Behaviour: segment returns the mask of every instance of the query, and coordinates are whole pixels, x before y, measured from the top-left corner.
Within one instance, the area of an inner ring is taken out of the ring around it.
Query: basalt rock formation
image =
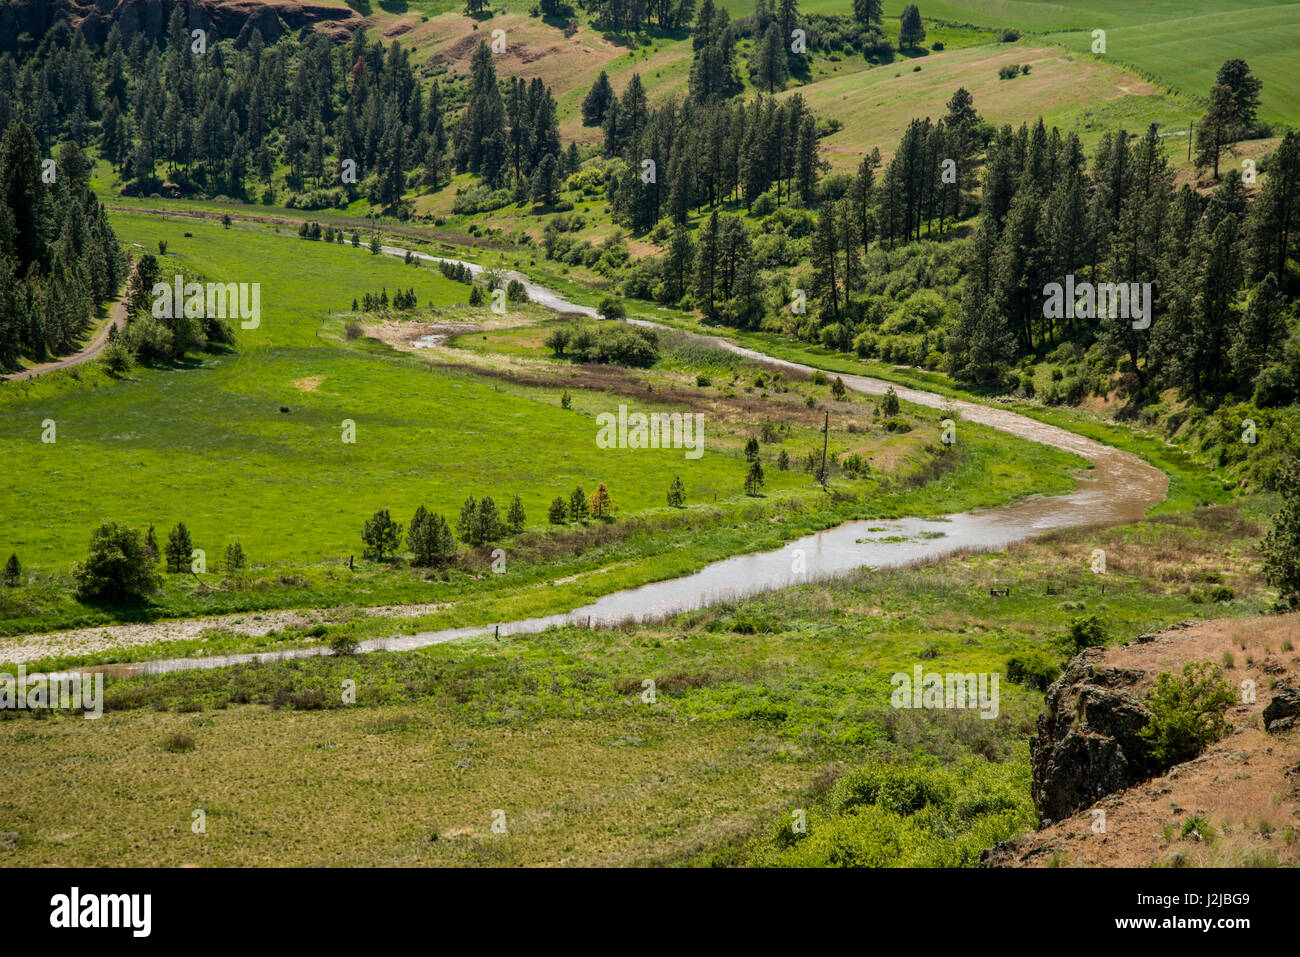
[[[1147,757],[1148,747],[1138,734],[1152,716],[1135,690],[1145,675],[1142,671],[1101,665],[1102,649],[1091,649],[1074,658],[1046,693],[1044,710],[1039,716],[1036,735],[1030,743],[1034,802],[1044,822],[1059,820],[1105,796],[1142,781],[1159,771]]]

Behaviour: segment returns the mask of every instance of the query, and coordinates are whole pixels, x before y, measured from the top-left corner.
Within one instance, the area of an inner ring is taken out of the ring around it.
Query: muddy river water
[[[361,644],[360,651],[403,650],[499,631],[502,636],[529,634],[563,624],[597,625],[658,618],[726,600],[849,573],[863,567],[887,568],[914,564],[966,549],[996,549],[1064,527],[1122,523],[1137,520],[1167,495],[1167,476],[1133,455],[1005,409],[950,399],[926,392],[893,385],[900,399],[927,407],[956,409],[961,420],[980,423],[1015,436],[1076,453],[1092,461],[1094,467],[1079,477],[1075,490],[1065,495],[1028,498],[1003,507],[922,519],[854,521],[791,541],[779,550],[739,556],[715,562],[690,575],[608,594],[572,612],[483,626],[466,627],[369,640]],[[107,665],[90,669],[116,676],[164,672],[328,654],[329,649],[315,647],[274,652],[162,660],[132,664]],[[531,300],[559,312],[595,316],[594,308],[575,305],[518,273],[505,271],[506,276],[523,282]],[[716,337],[704,337],[716,346],[777,367],[811,373],[811,367],[776,359]],[[841,375],[847,387],[873,395],[883,394],[892,384],[863,376]],[[404,256],[407,250],[384,246],[385,253]],[[414,253],[417,258],[437,262],[437,257]],[[476,274],[483,270],[475,264],[464,263]]]

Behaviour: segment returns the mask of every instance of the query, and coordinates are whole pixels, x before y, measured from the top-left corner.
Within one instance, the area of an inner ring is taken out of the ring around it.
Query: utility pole
[[[820,474],[821,484],[826,487],[826,466],[827,448],[829,428],[829,412],[826,410],[823,431],[824,435],[823,446],[823,451]]]

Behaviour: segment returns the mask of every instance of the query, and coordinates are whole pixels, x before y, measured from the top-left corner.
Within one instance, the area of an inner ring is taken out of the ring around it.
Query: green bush
[[[1220,669],[1208,662],[1185,664],[1181,678],[1162,671],[1145,699],[1153,717],[1139,735],[1149,744],[1151,756],[1160,766],[1167,767],[1195,758],[1210,744],[1227,735],[1230,729],[1224,717],[1226,710],[1236,702],[1233,693],[1222,679]]]
[[[856,769],[836,783],[823,801],[806,810],[806,830],[795,831],[791,812],[784,812],[745,863],[760,866],[803,867],[976,867],[984,848],[1033,828],[1036,818],[1029,794],[1028,767],[992,765],[982,758],[969,760],[951,769],[879,764]]]
[[[113,522],[104,522],[96,528],[91,537],[88,557],[75,571],[78,598],[85,601],[129,602],[140,600],[158,588],[158,580],[145,550],[138,530]]]
[[[1014,654],[1008,659],[1006,670],[1008,680],[1034,690],[1045,691],[1061,674],[1060,664],[1051,656],[1039,649]]]
[[[1070,623],[1068,635],[1068,641],[1075,655],[1088,647],[1104,646],[1109,642],[1111,637],[1102,621],[1095,615],[1075,617]]]

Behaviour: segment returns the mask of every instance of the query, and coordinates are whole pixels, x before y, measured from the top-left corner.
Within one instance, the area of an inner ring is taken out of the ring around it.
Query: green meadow
[[[0,606],[0,631],[10,635],[123,620],[276,608],[439,601],[450,607],[409,622],[411,628],[475,624],[567,610],[608,591],[686,573],[729,554],[779,546],[783,540],[854,517],[938,514],[1068,490],[1080,459],[976,427],[967,429],[961,454],[936,463],[937,418],[932,410],[908,410],[912,431],[895,436],[876,427],[876,446],[893,465],[826,495],[804,471],[776,469],[768,449],[763,499],[744,496],[742,442],[760,426],[760,416],[721,415],[708,425],[713,402],[755,387],[729,380],[684,402],[665,404],[652,391],[658,384],[695,383],[697,370],[715,373],[716,350],[668,354],[633,397],[559,377],[550,385],[527,385],[345,335],[352,299],[382,289],[413,288],[427,319],[492,317],[465,304],[469,287],[369,250],[301,240],[292,229],[121,214],[115,219],[124,242],[155,251],[164,239],[163,276],[262,284],[260,325],[238,333],[234,351],[203,355],[178,368],[136,368],[117,380],[96,363],[0,388],[0,452],[8,465],[0,512],[10,517],[3,548],[20,556],[30,587],[7,591]],[[517,557],[508,576],[483,575],[470,565],[432,583],[413,570],[360,560],[362,523],[380,507],[404,524],[421,503],[452,518],[470,495],[492,495],[501,506],[520,494],[532,537],[511,547]],[[167,576],[163,593],[146,609],[89,608],[71,599],[69,575],[97,522],[110,519],[156,530],[160,541],[182,520],[206,556],[211,577]],[[665,408],[706,413],[705,454],[693,461],[681,450],[599,449],[595,416],[626,403],[632,410]],[[619,518],[598,543],[549,529],[545,509],[554,497],[603,482],[612,491]],[[252,566],[253,582],[221,578],[224,549],[238,541]],[[816,412],[804,410],[808,422],[788,433],[792,458],[818,446]],[[679,473],[687,486],[687,518],[665,506],[666,488]],[[853,396],[844,411],[869,414],[875,402]],[[830,386],[805,387],[810,401],[826,403]],[[798,511],[793,518],[775,519],[762,503]],[[355,442],[343,442],[348,421],[355,425]],[[550,582],[571,575],[585,576],[557,588]],[[40,441],[52,419],[56,442]]]
[[[6,385],[0,393],[0,451],[9,465],[0,511],[32,519],[9,527],[7,538],[28,566],[51,567],[79,557],[92,524],[106,518],[165,529],[182,520],[211,554],[237,540],[254,561],[311,560],[358,551],[360,524],[378,507],[406,517],[421,503],[445,513],[456,510],[467,495],[521,496],[534,525],[554,495],[605,481],[623,508],[635,511],[660,502],[674,472],[683,471],[700,496],[733,496],[739,492],[744,472],[738,459],[714,454],[689,462],[681,450],[600,450],[591,416],[561,410],[558,393],[522,395],[505,391],[488,379],[443,370],[378,348],[349,348],[321,334],[326,319],[367,291],[413,287],[421,303],[448,304],[466,298],[468,289],[431,269],[407,267],[392,257],[252,229],[224,230],[217,226],[124,216],[118,219],[123,240],[151,247],[164,238],[172,251],[162,271],[263,284],[261,327],[238,332],[237,354],[205,358],[182,370],[135,369],[128,379],[95,387],[92,402],[82,389],[25,398],[21,386]],[[41,443],[42,421],[56,422],[57,442]],[[342,442],[345,419],[356,423],[356,442]]]

